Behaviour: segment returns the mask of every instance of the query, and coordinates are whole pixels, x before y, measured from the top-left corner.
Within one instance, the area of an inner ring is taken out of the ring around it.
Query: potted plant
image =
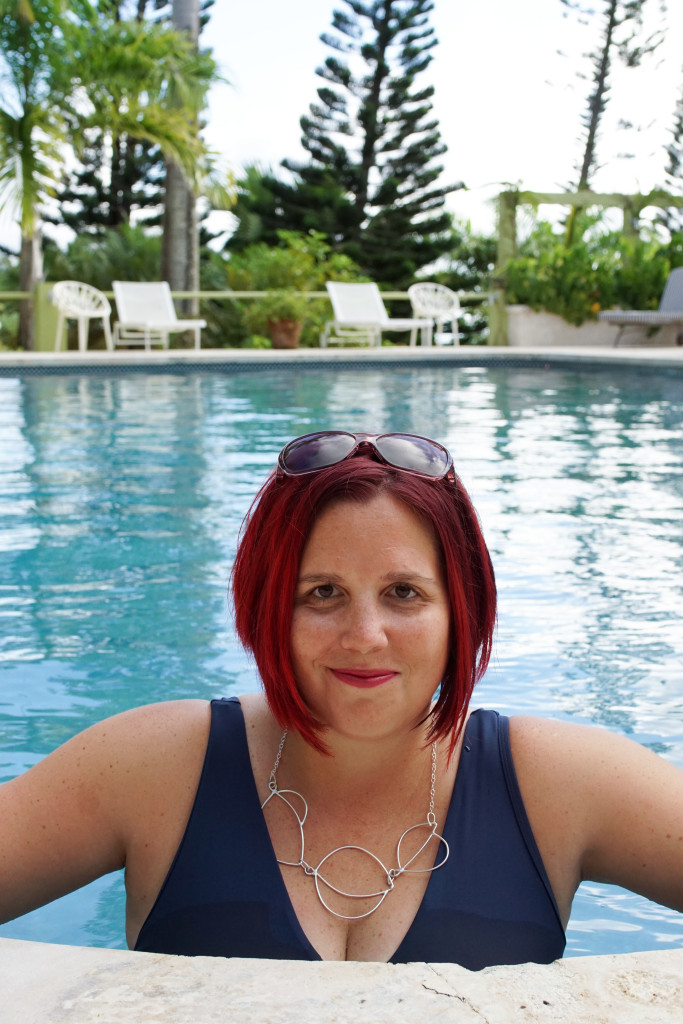
[[[249,328],[259,334],[267,333],[271,340],[273,348],[281,349],[298,347],[303,325],[307,311],[307,301],[304,295],[291,289],[275,289],[267,292],[262,298],[254,300],[245,311],[244,318]]]
[[[307,310],[307,302],[303,293],[314,288],[316,284],[316,260],[301,238],[290,232],[281,232],[282,246],[269,246],[264,243],[257,243],[230,257],[227,269],[229,286],[236,290],[266,292],[264,296],[245,301],[243,309],[245,322],[250,329],[259,333],[268,333],[275,348],[292,348],[298,345]]]
[[[327,280],[359,280],[359,269],[349,257],[332,251],[324,236],[318,232],[301,233],[281,230],[278,234],[281,244],[277,246],[256,243],[230,257],[227,268],[228,286],[237,291],[265,292],[265,295],[246,300],[242,306],[244,321],[251,330],[269,334],[274,348],[297,347],[304,323],[311,340],[316,344],[321,322],[328,313],[326,300],[306,298],[306,292],[323,291]]]

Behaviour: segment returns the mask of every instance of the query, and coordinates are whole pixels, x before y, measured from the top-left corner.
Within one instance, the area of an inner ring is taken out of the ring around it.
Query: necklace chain
[[[300,833],[300,855],[297,861],[288,861],[277,858],[279,865],[301,868],[305,874],[313,878],[319,900],[324,908],[334,916],[347,920],[357,920],[368,916],[378,909],[386,897],[394,888],[395,881],[404,874],[430,873],[444,865],[449,857],[450,849],[446,840],[436,832],[438,826],[434,811],[437,760],[436,741],[431,745],[431,767],[429,807],[426,820],[408,828],[399,837],[396,847],[396,866],[388,869],[378,857],[370,851],[357,845],[344,845],[336,848],[324,856],[317,866],[310,865],[305,859],[305,843],[304,826],[308,813],[308,805],[302,794],[292,789],[278,789],[277,774],[287,736],[285,729],[280,741],[268,784],[269,794],[261,805],[263,810],[272,798],[278,798],[292,811],[298,824]],[[343,850],[354,850],[366,855],[377,863],[386,877],[387,886],[371,893],[349,893],[338,888],[325,878],[321,870],[326,861]],[[353,899],[377,899],[375,905],[368,911],[354,915],[344,915],[332,909],[325,898],[328,890],[339,895]],[[414,868],[410,867],[433,838],[443,845],[445,852],[441,860],[430,868]],[[416,851],[404,864],[401,859],[401,845],[407,834],[421,828],[428,828],[429,834]],[[297,798],[301,803],[301,809],[295,806],[290,797]]]

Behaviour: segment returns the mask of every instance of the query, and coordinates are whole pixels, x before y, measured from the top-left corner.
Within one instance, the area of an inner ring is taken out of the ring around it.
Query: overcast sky
[[[583,26],[575,16],[563,17],[561,0],[436,0],[431,20],[439,40],[430,69],[425,73],[436,87],[434,107],[447,148],[444,179],[465,182],[469,191],[454,193],[449,202],[451,210],[483,230],[493,226],[491,200],[507,182],[535,190],[557,191],[572,181],[582,150],[579,138],[590,82],[577,77],[577,71],[591,72],[582,55],[598,46],[602,20],[596,17]],[[315,69],[330,51],[318,39],[330,26],[335,0],[216,0],[203,41],[210,45],[231,85],[216,89],[212,99],[208,137],[236,170],[251,160],[276,168],[283,157],[301,157],[299,119],[316,95]],[[626,72],[615,65],[611,95],[598,155],[603,166],[594,179],[595,190],[633,192],[663,185],[665,159],[664,144],[669,141],[676,101],[683,84],[683,2],[670,0],[667,36],[656,57],[643,68]],[[649,0],[653,27],[664,23],[659,0]],[[627,119],[644,128],[639,134],[615,130],[620,119]],[[637,159],[618,158],[620,153],[637,151]],[[606,0],[594,4],[601,12]]]

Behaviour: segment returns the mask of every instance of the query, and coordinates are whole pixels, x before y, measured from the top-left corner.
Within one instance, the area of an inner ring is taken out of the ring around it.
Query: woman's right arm
[[[181,701],[138,708],[101,722],[74,737],[25,773],[0,787],[0,921],[9,920],[55,899],[107,873],[128,865],[134,854],[133,875],[140,887],[165,871],[187,819],[201,769],[208,729],[208,705],[201,701]]]

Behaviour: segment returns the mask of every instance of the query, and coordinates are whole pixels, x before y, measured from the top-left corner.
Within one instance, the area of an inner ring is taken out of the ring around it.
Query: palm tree
[[[167,160],[161,271],[162,278],[168,281],[172,289],[179,290],[196,291],[199,286],[199,237],[195,194],[187,182],[181,168],[172,160]],[[198,0],[172,0],[172,21],[175,28],[184,34],[194,49],[198,48],[200,17]],[[198,312],[198,300],[185,300],[181,306],[184,316],[196,316]]]
[[[2,0],[1,0],[0,4],[0,208],[13,204],[21,227],[20,290],[32,291],[42,277],[40,254],[40,212],[54,193],[69,153],[78,151],[83,130],[95,124],[114,135],[125,132],[155,144],[193,180],[209,157],[194,125],[210,84],[217,79],[215,64],[208,55],[197,53],[183,35],[161,25],[115,20],[105,4],[98,8],[86,0],[71,2],[66,10],[62,0]],[[33,346],[33,323],[31,303],[22,303],[18,341],[27,349]]]
[[[55,5],[38,0],[34,8],[8,0],[0,1],[0,209],[12,204],[21,228],[19,290],[32,290],[35,282],[41,279],[40,223],[37,211],[54,181],[60,158],[58,143],[64,138],[65,124],[59,105],[49,101],[58,90],[57,81],[64,66],[63,37],[57,31],[59,12]],[[22,302],[20,308],[20,341],[26,348],[32,337],[32,303]],[[46,51],[51,51],[49,64],[45,59]]]

